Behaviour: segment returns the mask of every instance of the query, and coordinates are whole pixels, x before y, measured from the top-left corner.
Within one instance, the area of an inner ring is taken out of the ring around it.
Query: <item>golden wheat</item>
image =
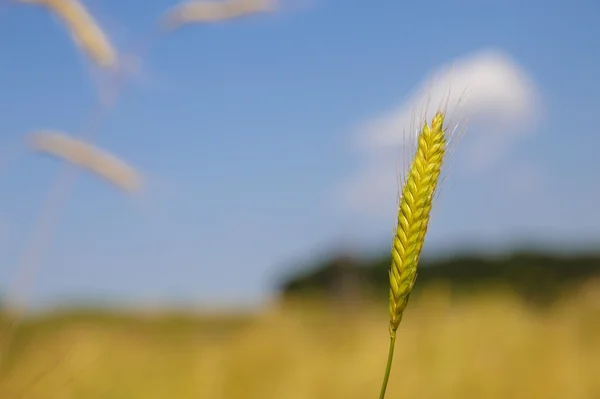
[[[447,140],[444,126],[444,113],[439,112],[433,117],[431,127],[425,123],[417,138],[417,148],[405,181],[398,210],[398,221],[391,252],[392,258],[389,274],[390,289],[389,294],[389,327],[390,341],[386,368],[380,394],[380,399],[384,399],[390,374],[396,338],[396,332],[400,324],[417,276],[417,269],[427,230],[433,201],[438,183],[444,158]]]
[[[118,60],[117,54],[106,35],[91,15],[79,1],[75,0],[17,0],[18,2],[44,6],[60,18],[67,26],[74,41],[100,66],[113,68],[117,66]]]
[[[392,246],[392,261],[390,271],[390,301],[389,305],[390,317],[390,327],[394,332],[398,328],[416,278],[418,264],[428,226],[433,200],[441,171],[445,150],[446,138],[443,126],[444,118],[443,113],[437,113],[431,122],[431,127],[425,124],[418,137],[418,144],[416,153],[405,182],[398,211],[398,223]]]
[[[254,14],[273,11],[274,7],[274,0],[237,0],[215,1],[201,1],[193,0],[181,4],[168,11],[162,21],[163,28],[170,30],[176,29],[188,23],[209,22],[217,22],[241,17]]]
[[[29,143],[34,150],[44,152],[66,160],[75,165],[86,168],[104,178],[116,186],[128,192],[134,192],[140,189],[141,183],[141,178],[139,173],[133,168],[114,156],[103,151],[92,145],[70,137],[62,133],[51,131],[44,131],[31,134]]]

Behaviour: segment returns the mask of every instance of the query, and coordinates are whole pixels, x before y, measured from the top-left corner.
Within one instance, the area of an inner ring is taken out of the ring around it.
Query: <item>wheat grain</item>
[[[75,43],[81,47],[96,63],[102,67],[108,67],[113,68],[117,66],[118,60],[117,54],[106,35],[91,15],[81,3],[80,1],[74,0],[17,0],[22,3],[31,4],[44,6],[60,18],[67,26]]]
[[[109,181],[116,186],[128,192],[134,192],[140,189],[141,183],[141,178],[139,173],[133,168],[114,156],[103,151],[92,145],[55,131],[42,131],[30,135],[30,145],[34,150],[44,152],[58,157],[64,159],[73,164],[88,169]]]
[[[271,0],[237,0],[215,1],[202,1],[192,0],[181,4],[168,11],[162,21],[163,28],[170,30],[176,29],[188,23],[212,22],[216,22],[238,18],[249,15],[265,12],[271,12],[274,8],[274,2]]]

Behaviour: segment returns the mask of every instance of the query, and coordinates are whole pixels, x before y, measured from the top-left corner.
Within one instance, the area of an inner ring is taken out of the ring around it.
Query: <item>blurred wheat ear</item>
[[[161,22],[162,28],[169,31],[177,29],[187,24],[194,23],[204,23],[225,21],[261,13],[266,13],[274,11],[276,7],[275,0],[236,0],[214,1],[192,0],[176,6],[166,13]]]
[[[84,6],[77,0],[15,0],[20,3],[44,6],[51,11],[63,21],[69,30],[73,39],[94,61],[97,65],[107,68],[113,68],[117,67],[118,61],[117,53],[111,44],[107,36]]]
[[[108,181],[120,189],[127,192],[132,193],[139,191],[141,184],[141,176],[139,172],[125,162],[113,155],[108,153],[89,143],[68,136],[60,132],[54,131],[42,131],[33,133],[29,137],[29,143],[31,148],[35,151],[48,154],[65,160],[74,165],[87,169]]]
[[[380,395],[380,399],[384,399],[389,378],[394,351],[397,330],[400,324],[416,279],[418,265],[428,226],[433,201],[438,184],[446,150],[447,139],[444,124],[444,113],[439,112],[433,117],[430,127],[426,122],[417,137],[418,142],[416,152],[414,156],[403,187],[398,212],[398,222],[392,245],[392,259],[389,275],[390,288],[389,295],[389,302],[390,322],[389,326],[390,342],[388,358]]]

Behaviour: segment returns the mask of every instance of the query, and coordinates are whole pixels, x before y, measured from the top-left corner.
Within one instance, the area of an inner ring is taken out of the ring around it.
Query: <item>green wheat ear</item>
[[[392,245],[392,259],[389,275],[390,286],[389,299],[390,325],[389,323],[390,343],[387,365],[380,395],[380,399],[384,399],[390,372],[397,330],[399,326],[417,275],[417,268],[426,234],[434,196],[440,175],[445,153],[446,141],[446,131],[443,127],[444,119],[444,114],[439,112],[434,116],[430,127],[426,122],[418,135],[418,145],[403,188],[398,213],[398,222]]]

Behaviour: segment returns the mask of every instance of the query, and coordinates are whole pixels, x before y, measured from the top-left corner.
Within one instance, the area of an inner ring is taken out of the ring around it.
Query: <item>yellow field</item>
[[[0,398],[63,399],[155,399],[219,398],[274,399],[355,399],[377,398],[387,353],[387,311],[384,304],[349,307],[319,306],[315,301],[275,306],[256,316],[209,319],[173,318],[169,320],[133,318],[73,318],[63,322],[50,319],[25,329],[15,338],[11,354],[4,356],[6,372],[0,384]],[[388,398],[490,398],[557,399],[600,398],[600,307],[597,288],[575,295],[546,311],[529,308],[514,297],[503,293],[490,293],[476,298],[453,300],[442,289],[433,289],[412,298],[399,332]]]

